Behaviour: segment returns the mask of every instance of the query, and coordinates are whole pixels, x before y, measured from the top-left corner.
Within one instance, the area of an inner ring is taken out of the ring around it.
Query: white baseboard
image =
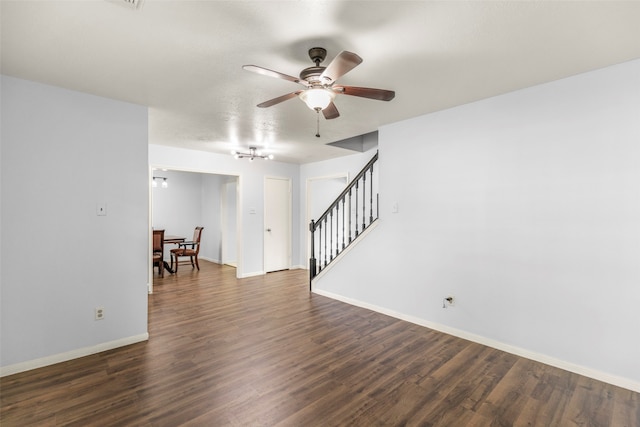
[[[263,275],[268,274],[263,271],[258,271],[256,272],[252,272],[243,274],[237,278],[245,278]],[[289,268],[292,269],[306,269],[306,267],[304,266],[293,266]]]
[[[471,341],[535,361],[571,372],[604,382],[636,392],[640,392],[640,382],[579,365],[525,349],[451,327],[384,308],[322,290],[312,289],[314,293],[370,310],[454,336]]]
[[[263,275],[265,274],[264,271],[260,271],[256,272],[252,272],[243,274],[237,278],[245,278],[257,276]]]
[[[103,343],[97,345],[74,350],[67,352],[6,366],[0,367],[0,377],[6,376],[55,364],[101,352],[148,340],[149,334],[146,333]]]
[[[211,262],[218,264],[222,264],[223,263],[219,260],[203,256],[199,256],[199,259]]]

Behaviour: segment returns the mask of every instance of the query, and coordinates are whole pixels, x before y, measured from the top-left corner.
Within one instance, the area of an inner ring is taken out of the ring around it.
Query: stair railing
[[[372,158],[317,220],[312,220],[309,226],[310,234],[310,258],[309,262],[310,278],[310,290],[312,280],[324,269],[377,219],[379,206],[377,186],[377,167],[374,174],[374,165],[378,159],[378,152]]]

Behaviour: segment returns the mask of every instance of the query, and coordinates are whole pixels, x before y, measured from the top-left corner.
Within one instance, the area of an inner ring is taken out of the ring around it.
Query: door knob
[[[271,232],[271,228],[267,228],[266,230],[267,232]]]

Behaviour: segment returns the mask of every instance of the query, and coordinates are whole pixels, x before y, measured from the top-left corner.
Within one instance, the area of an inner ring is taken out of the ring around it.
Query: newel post
[[[311,292],[311,283],[316,274],[316,268],[315,247],[315,243],[314,239],[315,231],[315,223],[312,218],[309,228],[311,234],[310,239],[310,246],[311,244],[310,253],[309,267],[310,273],[310,279],[309,288]]]

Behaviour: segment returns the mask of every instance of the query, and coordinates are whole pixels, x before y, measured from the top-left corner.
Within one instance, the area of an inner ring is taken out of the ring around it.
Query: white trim
[[[241,275],[238,275],[237,278],[242,279],[240,278],[245,278],[263,275],[266,274],[264,271],[257,271],[259,272],[255,272],[245,273]]]
[[[6,376],[63,362],[125,346],[140,342],[146,341],[150,338],[148,333],[137,335],[103,343],[89,347],[82,348],[63,353],[58,354],[2,367],[0,367],[0,377]]]
[[[264,271],[255,271],[257,272],[252,272],[243,274],[241,277],[238,277],[239,279],[253,277],[268,274]],[[292,266],[287,270],[293,270],[298,269],[307,270],[306,266],[300,265],[296,265],[298,266]]]
[[[232,207],[235,211],[235,231],[236,238],[234,243],[237,248],[239,243],[237,237],[239,224],[238,220],[239,190],[239,177],[235,175],[235,181],[225,181],[222,186],[220,209],[221,239],[220,264],[225,264],[237,267],[237,261],[238,253],[237,249],[234,254],[229,254],[229,210],[230,206],[228,202],[228,198],[230,193],[234,192],[235,206]],[[233,186],[233,192],[229,191],[229,186]]]
[[[561,369],[601,381],[636,392],[640,392],[640,382],[579,365],[498,341],[485,337],[413,316],[346,297],[323,290],[313,289],[314,293],[356,306],[374,311],[421,326],[474,342]]]
[[[148,282],[147,284],[148,294],[153,294],[153,265],[152,261],[153,257],[153,235],[152,228],[153,220],[152,222],[153,191],[152,187],[153,173],[153,168],[149,164],[148,171],[148,239],[148,255],[149,257],[147,262],[148,268]]]
[[[243,177],[241,174],[237,176],[236,199],[236,272],[236,278],[243,278],[243,252],[243,227],[244,221],[242,216],[243,214]]]

